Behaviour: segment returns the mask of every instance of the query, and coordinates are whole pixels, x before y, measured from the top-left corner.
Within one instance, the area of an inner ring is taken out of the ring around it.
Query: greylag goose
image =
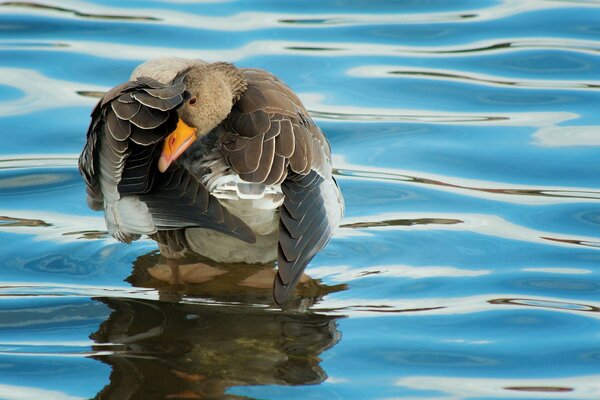
[[[219,262],[266,263],[277,260],[278,269],[274,279],[273,292],[275,303],[282,304],[294,288],[308,263],[328,242],[341,219],[344,208],[342,195],[332,173],[330,146],[326,138],[291,89],[269,72],[257,69],[237,68],[230,63],[170,58],[149,61],[137,67],[128,81],[109,90],[93,109],[85,146],[79,159],[79,169],[86,183],[88,205],[95,210],[103,210],[108,232],[119,241],[129,243],[145,234],[157,241],[161,255],[175,262],[187,253],[196,253]]]

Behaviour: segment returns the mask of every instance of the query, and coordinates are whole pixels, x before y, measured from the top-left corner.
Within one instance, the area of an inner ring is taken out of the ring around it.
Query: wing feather
[[[136,102],[132,103],[114,102],[114,101],[110,103],[112,109],[118,118],[127,121],[134,117],[141,109],[141,103]]]
[[[234,106],[223,127],[228,131],[222,138],[221,151],[232,169],[245,181],[271,185],[280,183],[285,199],[279,210],[280,219],[278,261],[278,272],[274,285],[275,302],[282,303],[293,289],[304,269],[317,252],[325,246],[340,220],[343,206],[337,188],[332,182],[329,144],[321,131],[313,122],[299,99],[284,83],[266,71],[243,69],[249,87]]]
[[[175,129],[178,119],[177,110],[188,95],[180,78],[170,85],[166,85],[147,77],[141,77],[134,81],[127,82],[112,89],[100,100],[93,111],[86,144],[79,160],[79,167],[86,183],[90,207],[100,209],[104,206],[109,231],[119,240],[128,241],[137,238],[139,233],[154,233],[155,229],[174,230],[189,227],[202,227],[215,230],[248,242],[255,241],[254,233],[240,220],[228,212],[207,190],[199,181],[180,165],[173,165],[165,174],[158,174],[156,165],[160,152],[160,142]],[[248,146],[262,149],[262,140],[249,140]],[[258,165],[257,161],[252,167],[256,169]],[[129,214],[114,216],[121,212]]]
[[[286,158],[290,158],[294,153],[295,149],[295,145],[294,130],[291,121],[287,119],[282,119],[284,120],[278,121],[280,130],[278,134],[276,140],[276,154]]]
[[[127,121],[120,118],[114,113],[112,112],[107,114],[106,121],[106,127],[110,134],[110,136],[118,141],[123,141],[127,139],[131,133],[131,126]]]
[[[270,174],[274,159],[275,153],[275,138],[262,142],[263,145],[259,160],[257,157],[257,165],[256,169],[252,172],[247,174],[240,174],[240,177],[244,180],[255,183],[261,183],[265,181]]]
[[[273,162],[269,174],[263,183],[267,185],[272,185],[281,184],[285,178],[287,174],[287,160],[282,156],[275,154],[273,157]]]
[[[257,70],[242,69],[248,84],[248,88],[235,105],[223,125],[228,132],[223,138],[221,150],[230,166],[245,179],[255,183],[255,179],[265,179],[271,175],[270,182],[275,180],[274,176],[279,175],[280,160],[276,161],[271,157],[263,157],[263,146],[268,140],[275,139],[275,154],[282,156],[294,172],[307,175],[315,165],[320,166],[327,164],[320,159],[329,159],[330,153],[328,147],[321,144],[327,142],[322,132],[312,121],[306,110],[296,95],[284,84],[268,72]],[[276,170],[272,175],[270,170],[275,165]],[[328,174],[327,170],[317,172]],[[265,174],[265,168],[270,171]]]
[[[179,94],[171,98],[165,99],[152,95],[149,93],[143,91],[141,92],[137,92],[133,94],[128,94],[145,106],[149,107],[163,111],[168,111],[172,109],[182,102],[183,98],[182,94]],[[123,96],[118,98],[120,102]]]
[[[179,168],[169,168],[166,172],[156,176],[153,190],[146,194],[139,195],[139,199],[146,204],[157,227],[161,230],[168,230],[191,227],[202,227],[212,229],[250,243],[255,242],[255,236],[252,230],[242,221],[228,212],[220,203],[190,172],[180,166]]]
[[[329,182],[325,181],[315,170],[306,175],[291,174],[282,185],[285,196],[283,204],[280,209],[279,245],[278,252],[278,271],[274,283],[273,293],[275,301],[280,304],[284,302],[300,278],[305,268],[313,257],[326,245],[339,221],[334,214],[327,209],[333,206],[327,202],[328,198]]]

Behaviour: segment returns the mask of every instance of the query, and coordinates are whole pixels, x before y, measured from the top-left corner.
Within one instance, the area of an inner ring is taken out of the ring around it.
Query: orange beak
[[[179,119],[176,129],[165,139],[163,149],[158,164],[158,168],[161,173],[166,171],[170,164],[175,160],[195,141],[197,137],[196,133],[197,129],[189,126]]]

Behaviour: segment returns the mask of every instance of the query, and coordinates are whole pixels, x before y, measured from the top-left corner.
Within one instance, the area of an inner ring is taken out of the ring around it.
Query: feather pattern
[[[329,144],[320,129],[315,125],[299,99],[285,84],[268,72],[254,69],[242,69],[248,88],[235,105],[224,125],[227,131],[221,140],[221,151],[232,169],[245,181],[270,185],[280,185],[285,198],[279,209],[278,272],[274,284],[274,297],[277,303],[284,302],[313,256],[325,246],[341,219],[343,208],[343,202],[332,176]]]
[[[189,171],[176,164],[165,174],[157,174],[157,161],[160,154],[160,142],[175,129],[178,119],[177,110],[187,95],[182,79],[177,79],[171,84],[163,84],[149,77],[140,77],[135,81],[127,82],[112,89],[99,101],[93,111],[86,144],[79,160],[79,167],[87,186],[88,202],[93,209],[104,209],[108,229],[117,239],[127,242],[134,240],[141,234],[154,234],[159,230],[177,230],[188,227],[205,227],[248,242],[255,241],[255,235],[241,220],[227,211]],[[166,238],[181,237],[176,235],[162,235]]]
[[[296,284],[307,264],[328,242],[341,217],[341,210],[328,210],[332,205],[328,203],[328,191],[331,191],[331,181],[326,181],[313,170],[308,175],[291,174],[281,186],[285,195],[283,204],[280,209],[278,260],[279,268],[274,283],[273,291],[275,300],[279,303],[283,303]]]
[[[205,186],[184,168],[171,168],[156,177],[156,182],[151,193],[144,194],[139,196],[140,200],[147,205],[155,224],[159,230],[167,230],[190,227],[202,227],[211,229],[250,243],[256,240],[255,235],[244,222],[227,211],[216,198],[209,193]]]
[[[328,179],[331,173],[324,165],[329,165],[330,151],[329,146],[322,132],[312,121],[298,97],[282,82],[268,72],[254,69],[242,69],[249,87],[234,106],[224,125],[227,131],[222,140],[222,152],[235,172],[248,181],[269,184],[281,183],[282,178],[280,172],[281,161],[278,157],[283,157],[283,164],[297,174],[308,174],[316,164],[316,170]],[[264,146],[274,138],[274,151]]]

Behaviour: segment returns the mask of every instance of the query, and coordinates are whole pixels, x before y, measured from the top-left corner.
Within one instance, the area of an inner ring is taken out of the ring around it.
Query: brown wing
[[[279,184],[285,180],[289,171],[304,175],[314,169],[321,173],[328,173],[327,166],[330,155],[329,144],[321,131],[314,123],[299,99],[285,84],[266,71],[247,69],[242,69],[248,84],[248,88],[235,105],[225,123],[225,128],[230,132],[222,137],[222,151],[232,168],[246,181],[270,184]]]
[[[113,204],[123,197],[134,196],[146,204],[149,213],[121,213],[118,219],[107,216],[107,225],[116,225],[111,233],[120,240],[129,241],[139,233],[152,233],[157,229],[176,229],[195,226],[213,229],[249,242],[255,241],[254,233],[240,220],[229,213],[189,171],[175,164],[164,174],[157,173],[157,164],[162,140],[175,129],[178,119],[177,111],[187,94],[181,78],[166,86],[150,78],[142,77],[134,81],[122,84],[109,91],[97,105],[92,113],[92,120],[88,131],[87,142],[79,160],[80,171],[86,183],[90,206],[100,210],[107,201]]]
[[[285,196],[284,203],[279,209],[280,215],[278,259],[278,272],[275,278],[273,290],[274,298],[278,304],[283,303],[294,288],[306,266],[315,255],[327,244],[339,222],[335,211],[331,212],[330,208],[337,207],[339,210],[340,204],[327,204],[328,195],[326,191],[331,190],[332,183],[336,188],[334,181],[326,181],[314,170],[306,175],[292,174],[282,183],[282,189]]]
[[[87,134],[87,141],[79,160],[79,168],[86,184],[90,203],[102,206],[103,199],[102,185],[119,188],[120,194],[138,193],[148,189],[148,181],[152,179],[152,174],[148,174],[149,163],[143,164],[155,149],[157,143],[176,127],[178,117],[176,111],[183,101],[185,86],[180,81],[172,85],[164,85],[147,77],[137,81],[123,83],[107,92],[95,107],[91,115],[92,119]],[[139,170],[140,165],[144,166],[144,171]]]
[[[318,251],[322,249],[331,237],[333,226],[338,223],[328,210],[332,205],[327,203],[332,197],[337,199],[337,194],[329,195],[332,182],[329,144],[321,131],[314,123],[299,99],[285,84],[266,71],[242,69],[249,87],[235,105],[225,124],[227,131],[222,140],[222,151],[232,168],[246,181],[268,184],[281,184],[285,198],[280,210],[279,244],[278,255],[278,272],[274,285],[274,298],[277,303],[282,303],[293,289],[306,266]],[[332,206],[340,208],[339,203]]]

